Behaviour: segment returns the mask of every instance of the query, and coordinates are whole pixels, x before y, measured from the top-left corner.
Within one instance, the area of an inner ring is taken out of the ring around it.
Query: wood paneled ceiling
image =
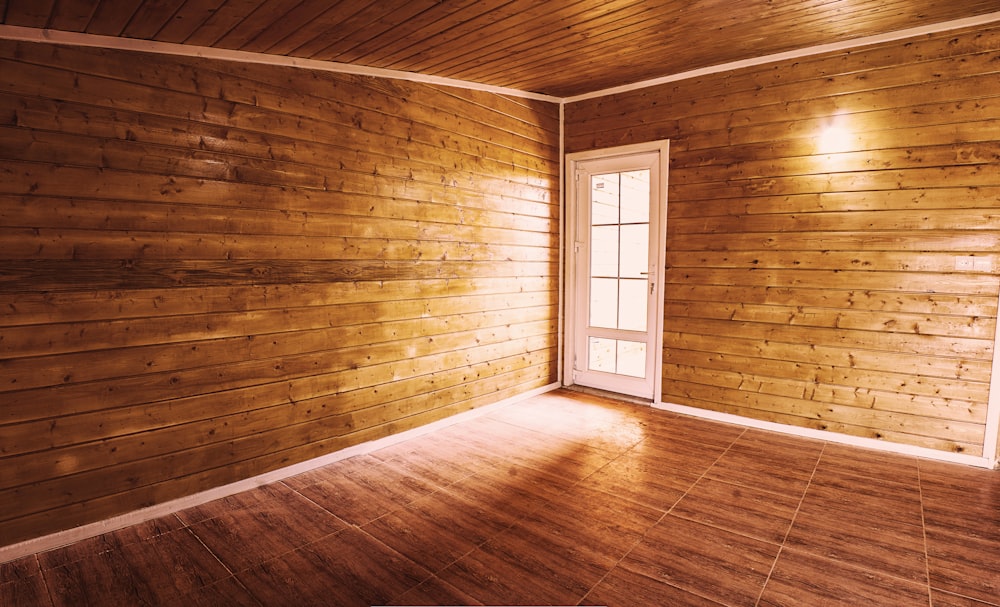
[[[999,0],[378,0],[0,0],[4,24],[264,53],[413,72],[566,97],[721,64],[1000,11]]]

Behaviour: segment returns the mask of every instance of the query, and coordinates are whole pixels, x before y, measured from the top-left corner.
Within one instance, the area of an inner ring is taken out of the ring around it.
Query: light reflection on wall
[[[817,153],[822,154],[833,154],[851,151],[854,146],[854,136],[852,130],[849,128],[848,119],[844,114],[838,114],[831,117],[828,122],[824,125],[819,135],[817,146]]]

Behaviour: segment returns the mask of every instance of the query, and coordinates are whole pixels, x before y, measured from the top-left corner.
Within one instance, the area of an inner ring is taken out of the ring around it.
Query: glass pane
[[[618,300],[618,280],[605,278],[591,278],[590,307],[590,327],[617,328]]]
[[[620,258],[619,266],[620,276],[631,278],[645,278],[648,270],[649,246],[649,225],[645,223],[620,226],[621,239],[619,252]]]
[[[618,262],[619,252],[619,226],[615,225],[608,226],[595,226],[591,228],[591,276],[614,278],[618,276],[619,272]]]
[[[648,281],[644,279],[621,279],[619,283],[618,308],[618,328],[624,330],[645,331],[647,327],[647,297]]]
[[[616,173],[592,176],[591,181],[592,198],[591,219],[591,225],[601,225],[618,224],[620,215],[619,210],[620,199],[619,192],[620,175]]]
[[[589,343],[588,370],[601,371],[611,373],[615,373],[616,365],[616,340],[603,338],[589,337]]]
[[[621,210],[620,223],[637,223],[649,221],[650,188],[650,171],[646,169],[621,173],[620,188],[621,192],[620,201]]]
[[[641,378],[645,378],[646,352],[646,344],[642,342],[623,341],[619,340],[617,343],[617,356],[616,373]]]
[[[646,344],[642,342],[637,342],[604,338],[588,337],[588,370],[598,371],[640,378],[645,378],[646,364]]]

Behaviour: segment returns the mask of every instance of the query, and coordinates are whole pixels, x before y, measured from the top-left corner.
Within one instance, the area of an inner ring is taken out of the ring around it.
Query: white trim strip
[[[991,374],[991,379],[987,404],[986,425],[984,440],[984,456],[1000,459],[1000,409],[1000,313],[996,321],[993,352],[993,358]],[[998,301],[998,310],[1000,310],[1000,301]]]
[[[701,76],[776,62],[807,57],[832,52],[848,50],[863,46],[893,41],[962,28],[992,23],[1000,20],[1000,11],[972,17],[927,25],[888,33],[826,44],[707,67],[662,77],[564,98],[565,104],[622,93]]]
[[[290,67],[338,73],[370,76],[481,91],[530,99],[558,103],[562,98],[504,87],[482,84],[461,80],[403,71],[361,66],[350,64],[199,46],[151,41],[128,38],[7,25],[0,25],[0,39],[114,49],[239,62]]]
[[[806,438],[821,440],[826,442],[835,443],[933,460],[991,469],[995,467],[996,462],[992,457],[986,456],[982,457],[952,453],[939,450],[883,441],[839,433],[764,421],[727,413],[658,401],[652,404],[654,408],[695,417]]]
[[[566,280],[565,275],[567,267],[566,242],[567,229],[566,222],[567,218],[566,209],[566,185],[565,170],[566,164],[565,141],[565,104],[559,102],[559,190],[558,194],[559,206],[559,234],[558,297],[557,322],[557,380],[565,385],[564,376],[566,369],[564,359],[565,355],[566,307]]]
[[[476,418],[522,401],[560,388],[559,383],[553,383],[498,402],[467,411],[403,432],[336,451],[332,453],[247,479],[160,504],[71,529],[9,545],[0,547],[0,564],[33,554],[53,549],[86,539],[158,518],[192,507],[282,480],[347,458],[366,454],[465,421]]]

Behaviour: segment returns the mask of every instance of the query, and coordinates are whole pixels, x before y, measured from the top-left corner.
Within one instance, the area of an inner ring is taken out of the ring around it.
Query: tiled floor
[[[867,451],[683,417],[639,406],[559,390],[416,439],[142,525],[0,565],[0,605],[337,605],[419,604],[428,605],[872,605],[954,607],[1000,605],[1000,473]]]

